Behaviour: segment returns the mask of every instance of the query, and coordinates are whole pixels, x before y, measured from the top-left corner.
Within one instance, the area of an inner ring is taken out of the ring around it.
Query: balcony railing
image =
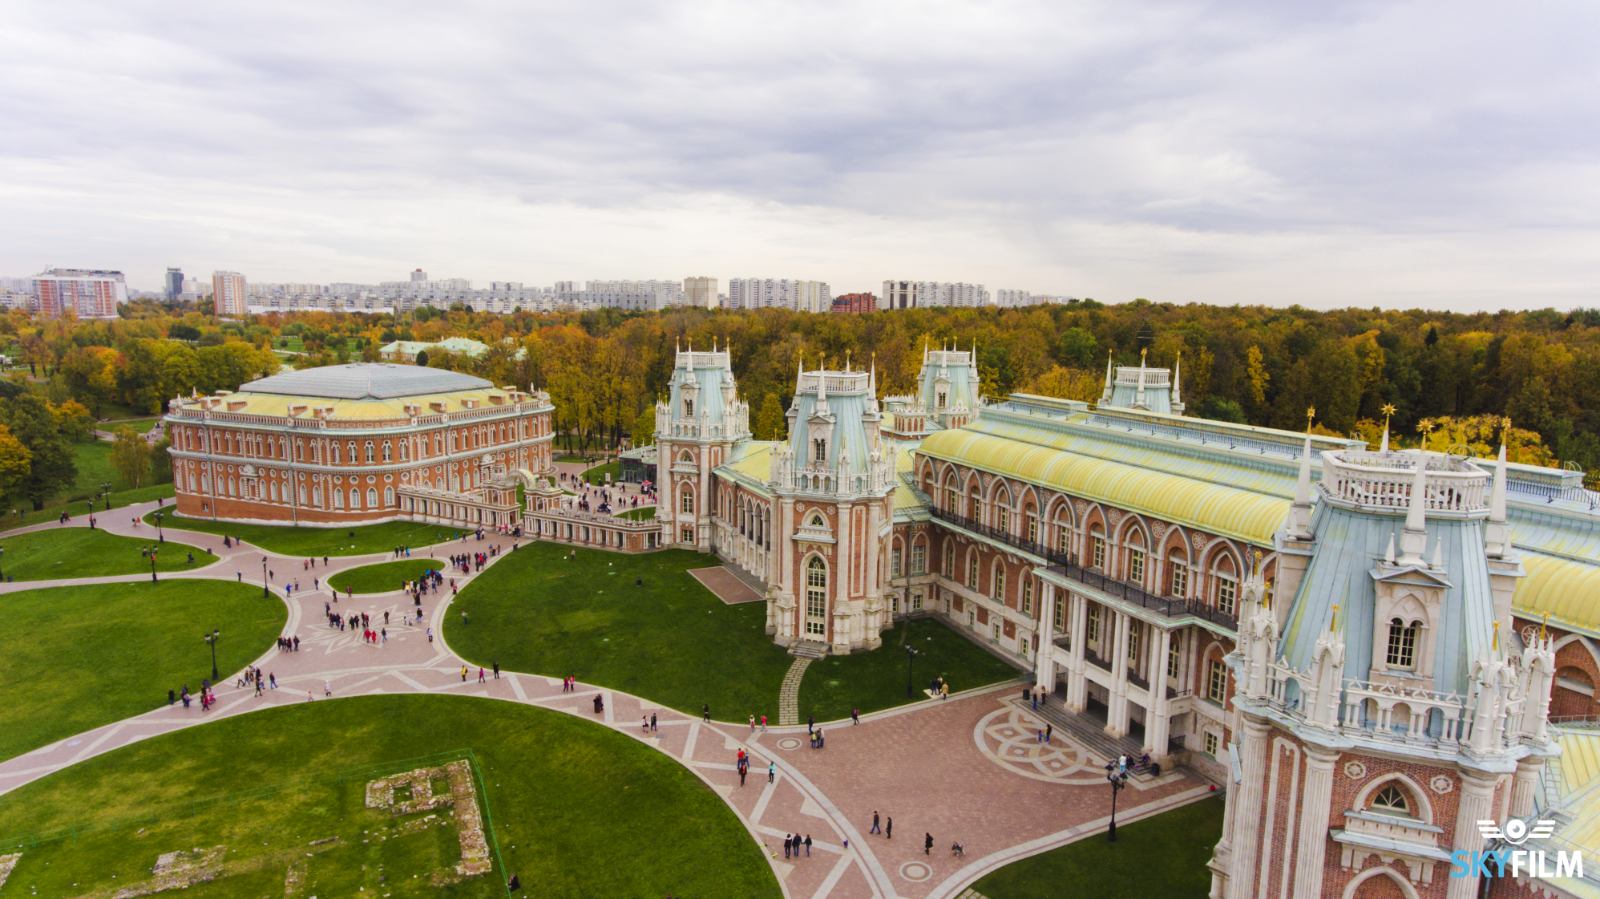
[[[1093,588],[1104,594],[1159,613],[1168,618],[1194,617],[1237,630],[1237,618],[1207,605],[1194,598],[1163,597],[1151,593],[1136,585],[1108,576],[1101,572],[1086,568],[1072,561],[1070,556],[1003,530],[933,506],[929,508],[933,516],[963,529],[1006,544],[1045,560],[1049,570]]]

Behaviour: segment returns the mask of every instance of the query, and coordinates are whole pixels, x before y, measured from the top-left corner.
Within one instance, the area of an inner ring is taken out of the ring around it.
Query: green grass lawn
[[[675,761],[628,736],[558,712],[505,702],[453,696],[367,696],[262,710],[155,737],[81,763],[0,797],[1,838],[164,807],[177,812],[154,823],[27,848],[7,884],[20,895],[69,896],[147,880],[157,855],[179,849],[225,845],[229,861],[261,857],[287,846],[306,871],[295,896],[504,897],[499,871],[443,888],[430,884],[427,868],[460,859],[454,831],[443,827],[397,838],[389,815],[364,808],[365,779],[207,808],[190,817],[192,801],[300,778],[470,748],[479,762],[489,821],[507,871],[518,874],[527,897],[677,896],[778,899],[782,894],[770,867],[736,816],[711,789]],[[284,895],[287,859],[257,871],[195,885],[183,893],[195,899]],[[311,843],[332,836],[342,839],[315,847]]]
[[[463,588],[451,607],[469,612],[469,624],[463,625],[453,613],[445,623],[444,634],[451,647],[475,664],[556,676],[573,675],[583,681],[623,690],[696,715],[707,702],[718,720],[742,720],[750,714],[776,716],[780,685],[792,659],[765,634],[765,604],[725,605],[685,571],[718,564],[714,558],[680,549],[634,556],[579,548],[577,562],[561,561],[568,547],[537,541],[497,561]]]
[[[609,473],[614,484],[621,481],[620,461],[614,461],[586,469],[581,476],[586,482],[600,487],[605,485],[605,475]]]
[[[619,513],[619,517],[634,520],[652,520],[656,518],[657,507],[653,506],[649,506],[636,509],[629,510]]]
[[[348,588],[357,594],[383,593],[400,589],[403,581],[415,581],[426,571],[441,570],[446,563],[438,559],[424,558],[412,558],[360,567],[338,573],[328,579],[328,583],[337,590],[343,592]]]
[[[990,899],[1053,899],[1063,895],[1064,884],[1072,884],[1072,893],[1106,899],[1202,899],[1208,894],[1211,876],[1206,866],[1221,835],[1224,804],[1220,796],[1194,803],[1118,828],[1118,842],[1110,843],[1101,834],[1008,865],[978,880],[972,888]]]
[[[210,564],[216,558],[199,549],[177,542],[157,543],[154,528],[147,539],[109,534],[102,530],[77,527],[64,527],[9,536],[1,540],[0,569],[6,577],[21,581],[93,577],[149,573],[150,565],[141,549],[153,545],[157,546],[156,571],[161,572],[192,570]],[[192,564],[186,558],[190,552],[196,557]]]
[[[919,650],[912,671],[914,701],[926,700],[925,690],[936,675],[944,677],[951,693],[1019,677],[1020,671],[937,620],[923,619],[907,622],[883,634],[883,647],[871,652],[825,658],[811,663],[803,678],[799,698],[801,716],[813,716],[820,721],[848,717],[853,708],[866,713],[907,703],[907,644]]]
[[[163,521],[168,528],[239,537],[247,542],[276,553],[306,557],[358,555],[391,551],[397,546],[420,547],[451,539],[458,534],[457,530],[431,524],[403,521],[333,528],[251,524],[177,517],[169,513]],[[153,512],[144,518],[153,522]]]
[[[781,680],[793,661],[765,632],[765,603],[726,605],[685,572],[718,564],[712,557],[679,550],[635,556],[579,549],[577,562],[561,561],[568,547],[536,542],[497,562],[465,587],[452,605],[470,613],[468,625],[448,615],[443,632],[451,647],[478,665],[556,676],[573,674],[583,681],[622,690],[694,714],[707,702],[718,720],[742,721],[750,714],[775,716]],[[847,716],[853,707],[869,712],[906,703],[903,628],[885,633],[882,649],[813,663],[801,684],[801,711],[826,721]],[[944,674],[955,691],[1016,677],[1017,670],[936,621],[912,622],[908,638],[919,648],[916,701],[927,699],[920,691],[934,674]]]
[[[262,599],[259,587],[207,580],[164,580],[157,584],[143,582],[37,589],[0,595],[0,676],[0,759],[8,758],[101,725],[145,712],[165,703],[167,691],[188,684],[193,691],[211,674],[211,653],[200,637],[215,628],[223,632],[217,647],[219,669],[226,678],[270,649],[287,619],[282,601]]]
[[[6,528],[13,528],[58,520],[62,511],[67,511],[72,517],[77,518],[88,511],[88,502],[82,499],[65,500],[58,498],[38,511],[23,509],[20,517],[11,510],[5,510],[5,516],[0,525]],[[137,489],[113,492],[110,499],[112,509],[153,501],[160,497],[171,500],[175,494],[174,484],[166,483]],[[94,512],[97,517],[106,513],[106,500],[97,496],[94,503]]]

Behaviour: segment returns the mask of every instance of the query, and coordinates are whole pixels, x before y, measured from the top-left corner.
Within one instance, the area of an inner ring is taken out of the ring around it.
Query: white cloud
[[[243,270],[254,280],[382,280],[419,265],[438,275],[538,283],[595,277],[786,276],[828,279],[837,290],[872,289],[885,277],[960,280],[1109,299],[1479,307],[1594,304],[1597,274],[1596,62],[1589,46],[1600,12],[1583,4],[1384,4],[1014,3],[182,4],[24,0],[1,21],[0,272],[24,275],[48,263],[122,267],[136,285],[154,286],[164,265]]]

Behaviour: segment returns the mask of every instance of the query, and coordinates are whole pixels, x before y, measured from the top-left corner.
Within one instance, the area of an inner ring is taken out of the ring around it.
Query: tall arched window
[[[392,450],[390,442],[385,442],[383,446],[383,461],[387,463],[392,461]]]
[[[374,449],[374,445],[372,441],[367,441],[365,444],[365,461],[372,464],[375,460]]]
[[[348,458],[352,464],[357,463],[358,459],[357,447],[355,441],[349,441],[347,445]]]
[[[969,553],[967,571],[966,586],[970,589],[975,591],[978,589],[979,577],[978,567],[979,567],[978,554],[974,551]]]
[[[1003,562],[996,565],[993,578],[993,592],[992,597],[994,601],[1003,605],[1006,601],[1006,572]]]
[[[332,443],[332,463],[336,465],[341,463],[340,449],[337,443]]]
[[[807,636],[826,636],[827,590],[827,571],[825,562],[819,557],[813,556],[807,566],[806,589],[806,619],[805,628]]]
[[[360,492],[358,488],[350,488],[350,508],[353,510],[360,508]]]
[[[1414,621],[1408,624],[1398,617],[1391,619],[1389,625],[1386,658],[1386,666],[1392,669],[1414,669],[1416,662],[1416,652],[1420,622]]]
[[[681,492],[680,503],[680,512],[684,514],[694,514],[694,499],[692,489],[686,488]]]
[[[344,509],[344,495],[342,490],[335,488],[331,490],[331,495],[334,509]]]
[[[377,508],[377,492],[375,488],[369,488],[367,491],[367,508]]]

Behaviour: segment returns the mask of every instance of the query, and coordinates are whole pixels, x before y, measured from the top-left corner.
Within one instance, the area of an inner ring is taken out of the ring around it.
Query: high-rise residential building
[[[718,304],[718,279],[704,276],[697,276],[684,279],[684,295],[686,305],[701,308],[715,308]]]
[[[789,279],[736,278],[729,281],[728,307],[738,309],[781,308],[810,312],[831,312],[832,297],[830,288],[826,282]]]
[[[248,295],[245,275],[235,272],[215,271],[212,276],[214,311],[216,315],[243,316],[247,314]]]
[[[938,282],[884,281],[878,307],[883,310],[928,307],[982,307],[990,304],[990,293],[980,284]]]
[[[427,275],[422,269],[418,268],[411,273],[410,280],[413,283],[426,283],[428,280]]]
[[[127,302],[127,290],[124,275],[116,271],[65,269],[51,268],[32,279],[40,316],[47,318],[59,318],[69,310],[79,318],[116,318],[118,304]]]
[[[163,284],[163,293],[166,300],[171,301],[177,301],[184,291],[184,276],[180,268],[168,267],[165,274]]]
[[[868,313],[877,311],[877,299],[873,294],[869,293],[853,293],[841,295],[832,299],[832,313]]]

